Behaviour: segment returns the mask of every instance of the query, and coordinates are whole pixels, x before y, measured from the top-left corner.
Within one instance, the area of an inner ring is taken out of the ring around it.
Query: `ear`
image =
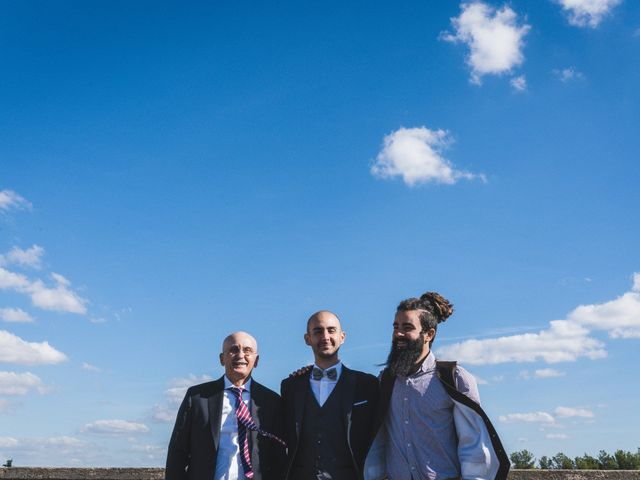
[[[258,367],[259,359],[259,355],[256,355],[255,361],[253,367],[253,368],[257,368]]]
[[[340,342],[341,344],[344,343],[346,337],[346,333],[345,331],[341,331],[340,338],[341,338],[341,342]]]
[[[219,358],[221,366],[224,366],[224,353],[220,353],[219,356]]]
[[[426,331],[424,336],[425,340],[424,344],[425,343],[428,343],[435,337],[436,331],[434,328],[430,328],[430,329]]]
[[[304,336],[304,340],[306,345],[311,346],[310,337],[308,333],[305,333]]]

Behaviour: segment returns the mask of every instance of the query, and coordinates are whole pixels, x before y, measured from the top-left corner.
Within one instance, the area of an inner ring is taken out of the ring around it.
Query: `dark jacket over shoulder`
[[[358,475],[362,479],[364,462],[374,434],[375,418],[379,396],[378,380],[375,376],[350,369],[344,366],[338,383],[344,382],[341,388],[342,395],[340,401],[341,405],[339,421],[343,422],[346,440],[354,468]],[[298,448],[303,427],[304,409],[308,395],[314,396],[310,386],[310,372],[302,375],[285,379],[281,384],[281,391],[283,407],[285,414],[285,437],[288,447],[286,474],[285,478],[294,479],[289,477]]]
[[[217,380],[194,386],[188,389],[179,409],[168,449],[165,476],[166,480],[213,480],[219,444],[224,383],[223,377]],[[281,480],[286,456],[284,448],[279,444],[254,432],[250,432],[251,457],[255,480]],[[250,394],[251,398],[250,407],[251,415],[259,427],[282,438],[283,434],[283,421],[280,396],[252,379]]]

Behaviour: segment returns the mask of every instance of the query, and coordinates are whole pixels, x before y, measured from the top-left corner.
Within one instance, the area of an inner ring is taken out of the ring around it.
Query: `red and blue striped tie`
[[[261,435],[277,442],[286,448],[286,443],[281,439],[275,435],[260,429],[253,420],[247,406],[242,399],[243,387],[231,387],[230,390],[236,395],[236,413],[238,428],[238,440],[241,456],[241,460],[245,477],[250,479],[253,478],[253,473],[249,448],[248,436],[247,434],[248,430],[256,431]]]

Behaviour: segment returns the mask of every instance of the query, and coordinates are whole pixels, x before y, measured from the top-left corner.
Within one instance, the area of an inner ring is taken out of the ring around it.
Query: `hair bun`
[[[421,302],[425,302],[425,306],[432,307],[426,309],[432,310],[437,317],[438,323],[446,321],[448,317],[452,314],[454,309],[452,304],[442,296],[436,292],[425,292],[420,298]]]

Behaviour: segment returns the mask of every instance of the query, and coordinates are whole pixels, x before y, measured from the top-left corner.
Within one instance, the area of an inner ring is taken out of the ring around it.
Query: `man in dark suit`
[[[300,375],[283,380],[281,390],[285,420],[285,439],[288,445],[288,454],[285,480],[355,480],[363,478],[364,461],[372,440],[374,420],[378,398],[378,382],[375,376],[347,368],[339,361],[338,352],[345,338],[345,334],[336,315],[327,311],[319,311],[309,318],[304,340],[313,350],[315,362],[314,368]]]
[[[228,336],[223,343],[220,362],[224,367],[225,375],[217,380],[194,386],[189,388],[179,409],[168,450],[165,480],[235,480],[249,478],[256,480],[281,480],[286,454],[282,439],[283,427],[280,398],[277,394],[252,379],[251,374],[259,359],[257,343],[252,336],[244,332],[237,332]]]

